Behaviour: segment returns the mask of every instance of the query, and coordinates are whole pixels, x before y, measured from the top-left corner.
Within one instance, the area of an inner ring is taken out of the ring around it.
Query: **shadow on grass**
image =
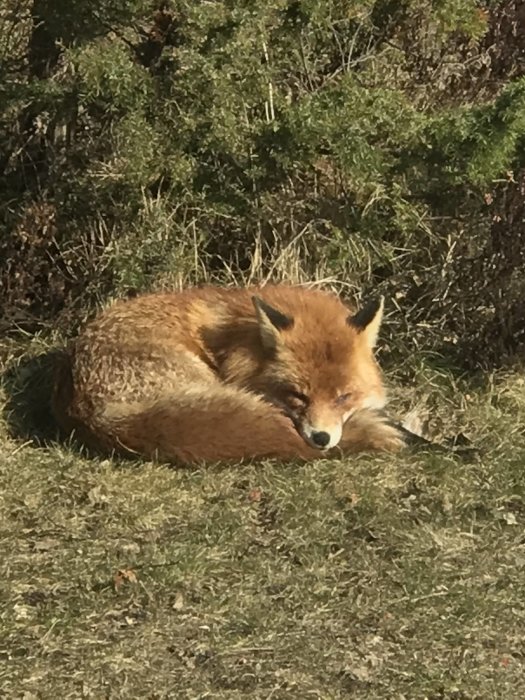
[[[54,373],[59,361],[63,356],[63,350],[54,349],[35,356],[18,359],[8,366],[1,378],[1,384],[6,396],[6,402],[2,412],[7,425],[9,433],[14,438],[32,442],[34,446],[43,446],[58,438],[58,427],[53,417],[51,409],[51,401]]]
[[[55,348],[31,357],[17,358],[10,363],[0,377],[0,385],[5,395],[6,401],[2,409],[2,416],[6,424],[9,435],[13,438],[36,448],[43,448],[57,443],[65,445],[76,454],[89,459],[108,455],[116,459],[115,465],[124,466],[134,463],[136,459],[134,455],[116,454],[107,455],[83,443],[74,432],[67,434],[59,426],[53,415],[51,405],[55,374],[61,362],[66,357],[65,350]]]

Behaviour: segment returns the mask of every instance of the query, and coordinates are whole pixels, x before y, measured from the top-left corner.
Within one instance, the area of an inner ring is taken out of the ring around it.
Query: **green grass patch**
[[[524,698],[525,560],[525,382],[518,374],[501,375],[479,384],[425,366],[413,372],[412,382],[393,390],[394,408],[425,403],[434,435],[464,433],[481,449],[479,456],[467,460],[458,455],[423,450],[396,456],[369,456],[297,466],[267,462],[239,467],[177,470],[162,465],[86,458],[74,446],[53,444],[46,400],[52,349],[41,338],[21,343],[5,343],[1,346],[4,415],[0,430],[0,685],[5,698],[320,698],[469,700]]]

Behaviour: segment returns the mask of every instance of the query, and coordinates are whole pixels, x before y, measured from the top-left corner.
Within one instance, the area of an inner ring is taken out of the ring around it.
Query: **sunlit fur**
[[[364,328],[352,324],[352,314],[334,294],[292,286],[277,285],[258,288],[193,288],[180,292],[146,295],[113,304],[88,325],[72,345],[57,377],[53,409],[63,429],[93,448],[159,458],[176,463],[227,460],[271,456],[283,459],[312,459],[331,452],[337,444],[342,452],[360,449],[396,449],[402,444],[399,434],[374,411],[384,405],[385,393],[373,352],[383,308],[374,309]],[[279,327],[282,316],[291,322]]]

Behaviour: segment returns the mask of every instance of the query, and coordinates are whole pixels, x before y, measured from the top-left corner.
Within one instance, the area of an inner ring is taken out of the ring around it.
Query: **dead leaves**
[[[261,501],[263,497],[263,492],[261,488],[256,487],[256,488],[251,489],[248,495],[248,501],[252,503],[256,503]]]
[[[136,572],[132,569],[119,569],[114,573],[113,578],[113,586],[116,592],[119,592],[123,586],[128,585],[134,585],[138,584],[138,578]]]

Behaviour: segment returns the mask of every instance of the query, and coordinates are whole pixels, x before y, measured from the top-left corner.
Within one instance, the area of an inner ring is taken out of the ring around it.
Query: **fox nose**
[[[311,438],[315,445],[320,448],[324,448],[329,444],[330,440],[330,434],[325,431],[315,431],[311,433]]]

